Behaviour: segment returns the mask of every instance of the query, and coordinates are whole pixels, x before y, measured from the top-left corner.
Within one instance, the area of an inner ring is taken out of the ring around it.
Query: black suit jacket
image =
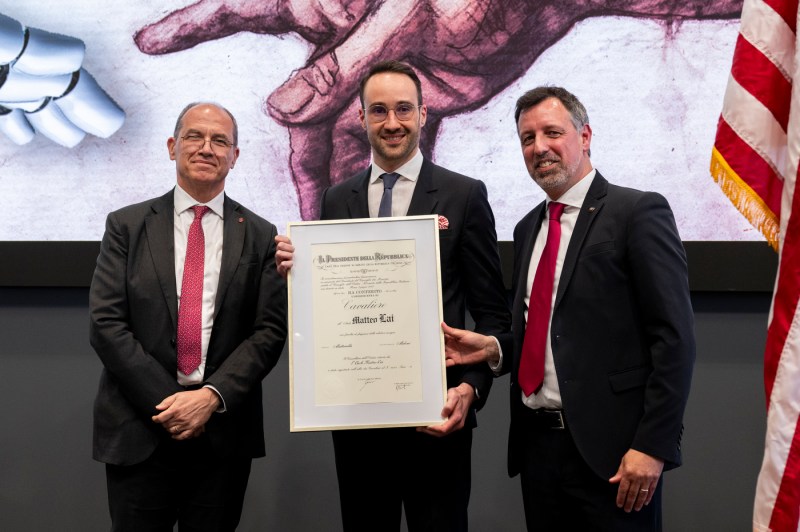
[[[453,172],[436,165],[425,159],[408,210],[408,215],[436,214],[448,218],[450,228],[439,231],[441,276],[444,320],[449,326],[465,328],[465,312],[467,308],[475,322],[475,329],[484,334],[498,334],[509,330],[510,320],[498,252],[494,218],[488,200],[485,186],[482,182]],[[357,175],[325,191],[322,198],[321,215],[322,220],[369,218],[367,192],[371,168],[368,168]],[[448,388],[464,382],[471,384],[478,392],[479,399],[472,404],[478,410],[485,402],[492,384],[492,374],[485,363],[477,366],[463,366],[448,368],[447,373]],[[474,426],[476,418],[472,414],[467,424]]]
[[[573,438],[583,458],[601,478],[607,479],[614,475],[629,447],[664,460],[666,470],[681,463],[682,418],[689,391],[695,352],[693,313],[690,299],[686,257],[669,205],[662,195],[611,185],[598,172],[587,194],[569,242],[554,304],[550,337],[563,407]],[[509,474],[519,473],[518,428],[524,407],[517,376],[526,322],[524,316],[527,278],[533,247],[545,210],[542,202],[520,221],[514,230],[515,264],[513,278],[513,343],[508,335],[503,339],[504,352],[513,354],[504,363],[504,371],[511,371],[511,423],[509,447]]]
[[[151,454],[161,439],[169,437],[164,429],[149,418],[157,413],[155,406],[166,397],[184,389],[177,382],[176,328],[178,308],[174,256],[174,207],[172,191],[162,197],[126,207],[109,215],[90,291],[90,341],[104,366],[94,407],[93,458],[105,463],[127,465],[141,462]],[[204,382],[214,386],[225,400],[226,412],[213,414],[205,428],[215,451],[222,454],[255,457],[264,455],[261,381],[276,363],[284,346],[286,334],[286,285],[274,268],[276,227],[225,196],[221,269],[215,304],[213,327],[207,353]]]

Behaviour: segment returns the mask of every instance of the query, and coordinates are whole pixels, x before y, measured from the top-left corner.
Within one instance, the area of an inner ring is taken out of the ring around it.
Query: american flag
[[[793,84],[798,54],[796,39],[799,0],[745,0],[740,29],[712,156],[711,171],[713,177],[736,206],[779,252],[779,267],[769,319],[764,371],[767,406],[767,428],[764,457],[757,484],[753,518],[753,531],[798,531],[800,508],[800,322],[797,309],[800,289],[800,197],[795,201],[800,145],[800,87]]]

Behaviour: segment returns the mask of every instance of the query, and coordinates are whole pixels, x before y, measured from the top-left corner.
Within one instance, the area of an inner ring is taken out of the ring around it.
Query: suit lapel
[[[435,165],[425,159],[421,168],[419,177],[414,189],[407,215],[417,215],[434,214],[439,201],[437,195],[438,187],[435,177]],[[371,166],[359,174],[354,183],[350,197],[347,204],[349,218],[369,218],[368,194],[369,181],[371,174]]]
[[[524,299],[528,289],[528,274],[534,245],[543,220],[545,202],[541,202],[531,213],[529,226],[523,229],[524,236],[515,261],[514,281],[516,287],[512,310],[512,317],[514,321],[514,333],[518,346],[522,345],[526,323],[524,315],[525,309]],[[519,365],[516,358],[512,367],[515,373]],[[515,349],[514,356],[518,356],[519,352]]]
[[[554,308],[558,306],[570,282],[583,243],[590,229],[603,207],[608,186],[608,182],[597,172],[585,198],[569,243],[562,268]]]
[[[153,262],[154,269],[163,293],[172,321],[173,327],[177,327],[177,294],[175,272],[174,243],[174,210],[173,191],[170,191],[151,205],[152,212],[145,218],[148,245]]]
[[[371,174],[371,165],[359,175],[358,179],[355,180],[352,190],[352,194],[348,200],[347,205],[349,219],[362,218],[369,218],[368,193],[369,178]]]
[[[527,232],[522,243],[516,268],[516,277],[517,295],[521,297],[515,298],[515,305],[517,300],[522,301],[527,290],[527,280],[533,249],[537,236],[542,224],[545,203],[543,202],[532,211],[531,220],[532,225]]]
[[[436,166],[428,160],[424,158],[420,173],[411,200],[407,214],[408,216],[434,214],[438,203],[438,185],[434,174]]]
[[[214,318],[216,318],[228,287],[240,262],[246,233],[247,220],[242,215],[239,205],[225,195],[224,201],[223,245],[218,288],[215,299]]]

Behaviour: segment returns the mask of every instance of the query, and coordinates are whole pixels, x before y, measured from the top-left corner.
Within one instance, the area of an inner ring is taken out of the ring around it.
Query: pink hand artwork
[[[291,149],[289,165],[303,220],[317,219],[322,191],[363,169],[369,160],[369,145],[358,118],[358,82],[374,62],[395,58],[408,63],[420,74],[428,117],[419,143],[426,158],[432,154],[443,118],[478,109],[524,74],[543,52],[560,40],[578,21],[597,16],[627,16],[676,23],[686,20],[739,18],[743,0],[594,0],[575,2],[556,0],[393,0],[389,2],[378,0],[280,0],[269,2],[254,0],[202,0],[141,29],[133,38],[141,51],[148,54],[176,53],[207,41],[218,39],[243,31],[274,35],[295,32],[316,47],[307,62],[266,99],[265,112],[289,129]]]

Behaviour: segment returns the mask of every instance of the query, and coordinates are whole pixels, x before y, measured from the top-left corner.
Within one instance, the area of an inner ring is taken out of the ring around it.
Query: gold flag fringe
[[[766,204],[763,200],[728,164],[722,155],[716,148],[712,148],[712,154],[710,168],[710,174],[733,204],[755,228],[761,232],[774,250],[778,251],[779,220],[777,216]]]

